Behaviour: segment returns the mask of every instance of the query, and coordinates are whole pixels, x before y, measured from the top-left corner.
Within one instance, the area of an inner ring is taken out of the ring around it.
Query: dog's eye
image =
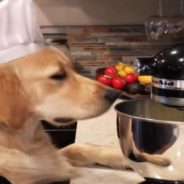
[[[57,73],[50,76],[49,78],[53,80],[64,80],[67,76],[65,72],[61,73]]]

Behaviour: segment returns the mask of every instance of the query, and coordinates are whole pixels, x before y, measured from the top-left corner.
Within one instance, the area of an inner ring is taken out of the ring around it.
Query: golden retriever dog
[[[65,125],[75,120],[80,120],[97,116],[105,112],[117,97],[120,93],[96,82],[81,76],[74,71],[72,64],[68,58],[61,52],[54,48],[49,47],[27,56],[15,60],[0,66],[0,100],[1,104],[0,115],[0,175],[5,177],[13,184],[44,184],[56,181],[65,180],[77,176],[80,170],[78,166],[90,166],[96,164],[100,164],[106,166],[120,168],[128,166],[121,152],[115,149],[105,148],[99,146],[83,144],[79,145],[75,144],[70,145],[60,150],[54,147],[48,135],[44,131],[42,127],[41,121],[45,120],[57,126]]]
[[[127,161],[119,149],[109,148],[99,146],[84,144],[72,144],[62,149],[57,149],[52,143],[47,133],[43,129],[41,122],[43,119],[56,126],[61,126],[70,123],[74,120],[80,120],[95,117],[107,111],[111,105],[118,96],[119,92],[105,86],[95,81],[81,76],[74,71],[72,64],[69,58],[55,48],[48,47],[30,55],[15,60],[5,64],[0,64],[0,100],[1,104],[0,113],[0,175],[5,177],[13,184],[45,184],[58,181],[66,180],[77,176],[80,172],[80,166],[91,166],[95,164],[116,168],[124,168],[128,167]],[[125,126],[125,133],[130,133]],[[159,161],[158,164],[163,165]]]

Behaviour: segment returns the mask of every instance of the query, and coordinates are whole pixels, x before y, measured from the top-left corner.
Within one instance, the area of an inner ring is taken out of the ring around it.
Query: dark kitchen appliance
[[[152,99],[142,100],[134,100],[122,102],[116,105],[115,108],[117,112],[117,120],[118,134],[123,154],[127,157],[132,168],[138,173],[145,178],[146,182],[144,183],[158,183],[162,184],[169,183],[184,183],[184,173],[183,175],[184,165],[183,161],[184,153],[184,79],[184,45],[180,45],[163,50],[154,57],[152,63],[153,74],[152,91]]]
[[[169,105],[174,106],[179,106],[183,107],[184,105],[184,45],[179,45],[181,46],[172,47],[161,52],[155,57],[153,62],[152,65],[154,72],[153,71],[152,92],[152,99],[159,102]]]
[[[152,57],[141,57],[143,58],[138,58],[137,61],[137,71],[139,75],[153,75],[153,70],[152,66],[153,62],[154,61]]]

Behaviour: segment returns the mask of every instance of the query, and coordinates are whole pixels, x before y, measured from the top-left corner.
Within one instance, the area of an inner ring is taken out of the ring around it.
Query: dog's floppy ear
[[[9,128],[18,129],[22,127],[27,117],[28,113],[28,103],[22,87],[20,81],[16,75],[12,70],[3,68],[0,68],[0,126],[5,126]]]

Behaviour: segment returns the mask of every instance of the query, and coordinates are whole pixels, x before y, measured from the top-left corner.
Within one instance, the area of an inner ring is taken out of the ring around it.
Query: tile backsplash
[[[41,26],[42,30],[46,44],[53,45],[59,47],[64,44],[69,47],[71,56],[73,60],[75,68],[82,74],[90,77],[94,77],[97,69],[103,67],[116,63],[123,60],[125,62],[133,62],[138,57],[148,57],[153,56],[162,49],[170,45],[175,44],[174,42],[152,41],[148,41],[143,25],[111,25],[103,26],[105,25],[101,26],[45,26]]]

